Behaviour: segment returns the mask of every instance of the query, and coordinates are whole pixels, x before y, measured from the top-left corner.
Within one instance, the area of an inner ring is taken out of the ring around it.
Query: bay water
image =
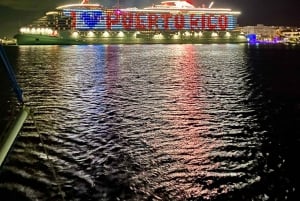
[[[182,201],[186,200],[213,201],[244,201],[285,200],[296,201],[299,194],[299,168],[297,155],[300,150],[300,68],[299,64],[300,48],[287,46],[251,46],[247,44],[167,45],[100,45],[66,46],[7,46],[6,50],[15,71],[18,82],[24,93],[25,103],[32,113],[25,124],[0,172],[0,196],[12,200],[38,200],[43,201],[66,200],[102,200],[106,201],[121,200],[136,201],[151,200]],[[5,74],[1,68],[1,123],[2,129],[18,104]]]

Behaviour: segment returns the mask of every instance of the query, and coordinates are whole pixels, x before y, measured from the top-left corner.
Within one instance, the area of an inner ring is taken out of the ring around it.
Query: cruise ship
[[[57,7],[55,10],[47,12],[43,17],[20,29],[19,33],[15,35],[18,45],[62,45],[85,44],[151,44],[156,43],[160,44],[203,43],[243,43],[247,41],[245,35],[237,29],[237,17],[242,13],[226,8],[213,8],[212,3],[207,7],[195,7],[190,1],[164,1],[159,4],[143,8],[106,8],[102,5],[97,3],[91,3],[87,0],[80,2]]]

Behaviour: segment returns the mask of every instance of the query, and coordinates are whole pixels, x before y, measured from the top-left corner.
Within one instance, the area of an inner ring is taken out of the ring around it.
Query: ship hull
[[[30,34],[19,34],[15,35],[15,37],[18,45],[66,45],[77,44],[81,44],[81,42],[71,39],[60,37],[53,36],[49,36]]]
[[[97,44],[213,44],[236,43],[245,43],[247,42],[245,37],[238,34],[238,32],[232,32],[230,37],[225,36],[225,31],[224,33],[220,32],[218,36],[211,36],[211,32],[206,32],[200,35],[197,33],[192,33],[188,35],[184,33],[162,33],[164,32],[156,33],[141,33],[137,34],[134,32],[130,32],[122,33],[122,37],[116,32],[106,32],[107,36],[103,36],[103,32],[99,33],[92,37],[88,37],[86,33],[81,33],[82,36],[75,38],[71,35],[71,32],[65,32],[60,34],[60,36],[50,36],[34,34],[18,34],[15,36],[18,45],[74,45]]]

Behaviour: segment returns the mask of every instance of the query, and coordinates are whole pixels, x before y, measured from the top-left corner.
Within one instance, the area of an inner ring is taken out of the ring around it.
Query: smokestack
[[[84,0],[80,3],[83,4],[88,4],[89,2],[89,0]]]

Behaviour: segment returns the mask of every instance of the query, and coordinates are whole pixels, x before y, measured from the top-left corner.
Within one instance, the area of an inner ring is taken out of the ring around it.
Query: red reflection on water
[[[171,62],[171,65],[175,66],[174,71],[176,79],[174,83],[176,87],[170,94],[170,99],[174,100],[172,104],[168,104],[168,109],[163,117],[170,125],[162,131],[167,134],[164,139],[155,139],[154,145],[157,149],[160,155],[172,158],[172,167],[167,166],[164,175],[165,179],[160,182],[161,187],[174,188],[178,193],[183,192],[187,197],[194,196],[210,196],[214,191],[208,191],[205,185],[194,182],[195,179],[203,178],[207,175],[209,170],[215,169],[218,164],[211,163],[209,156],[211,152],[218,142],[204,136],[209,133],[209,115],[205,113],[207,99],[203,87],[204,84],[201,78],[201,60],[194,45],[186,45],[182,46],[178,45],[174,50],[174,55],[176,55]],[[212,182],[207,180],[202,182],[208,182]]]
[[[195,46],[191,45],[186,46],[182,46],[179,50],[181,56],[174,60],[174,64],[176,65],[176,71],[173,73],[176,73],[179,79],[177,90],[173,90],[172,96],[175,102],[170,109],[172,111],[177,111],[178,115],[173,118],[169,120],[175,127],[180,128],[185,128],[183,134],[181,129],[177,130],[180,132],[173,134],[188,136],[199,140],[197,140],[192,142],[189,141],[188,143],[197,144],[197,141],[199,141],[200,131],[207,131],[208,129],[204,122],[206,122],[210,117],[202,111],[207,107],[206,105],[206,94],[199,90],[203,89],[201,77],[199,73],[201,70],[201,62],[199,62],[199,58],[197,58]]]
[[[115,90],[118,79],[119,69],[119,56],[118,52],[119,50],[119,46],[113,45],[106,46],[105,54],[106,52],[105,59],[105,64],[107,72],[106,75],[106,80],[105,82],[107,86],[107,90],[108,94],[113,93],[113,90]]]

